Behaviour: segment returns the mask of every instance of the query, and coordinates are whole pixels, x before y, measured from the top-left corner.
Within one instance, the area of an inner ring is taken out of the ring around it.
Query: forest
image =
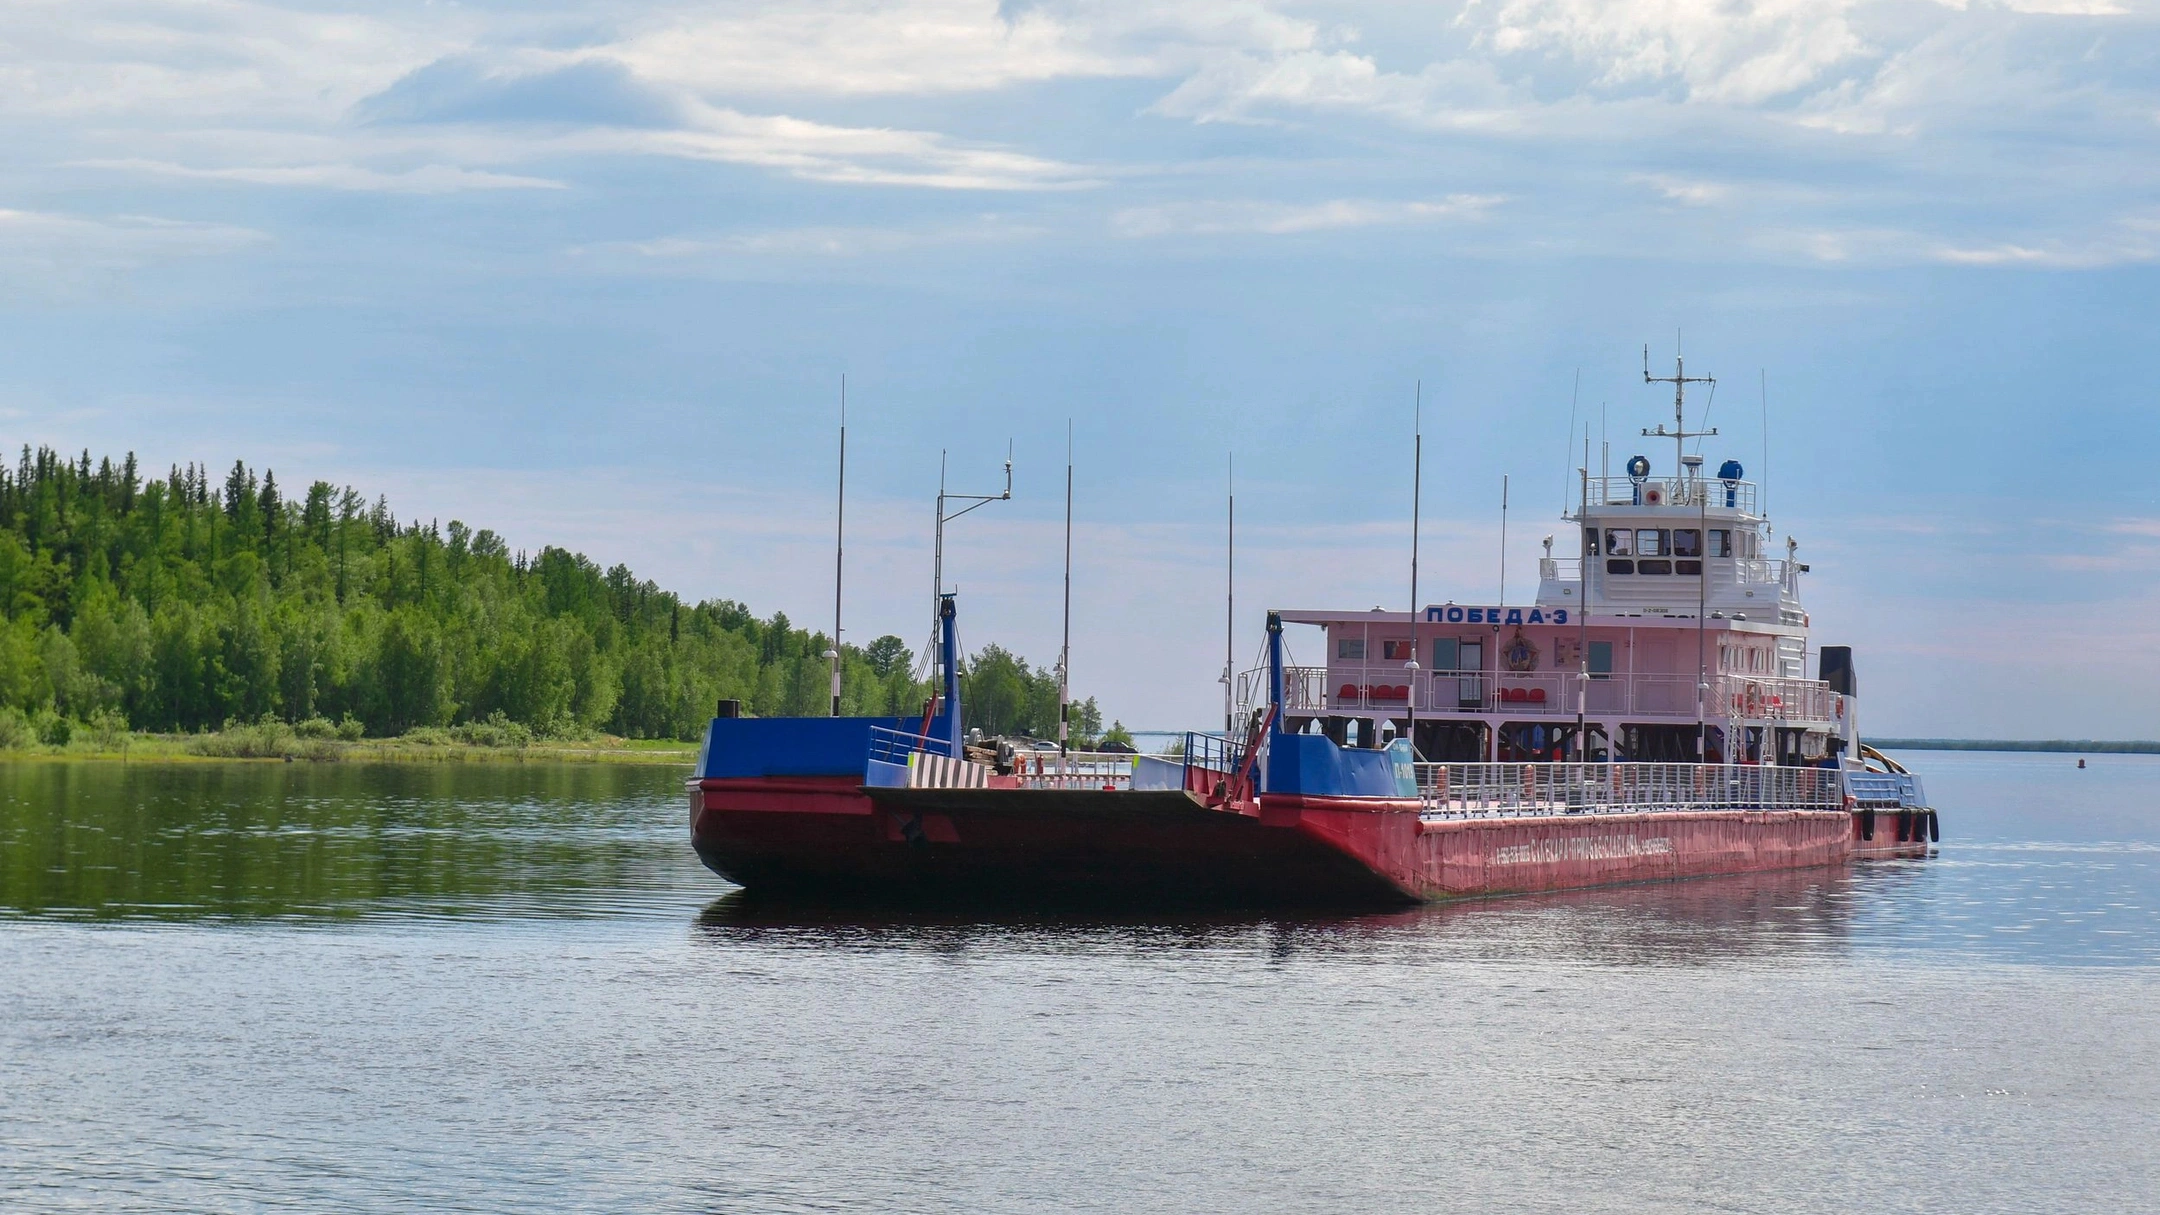
[[[723,697],[760,716],[822,714],[829,705],[829,636],[726,599],[689,603],[618,564],[604,570],[584,555],[553,547],[514,552],[496,532],[458,522],[399,521],[386,499],[318,480],[288,498],[273,474],[236,461],[221,480],[194,463],[145,478],[132,452],[119,462],[25,447],[15,470],[0,468],[0,730],[63,743],[77,727],[185,734],[274,720],[359,738],[465,723],[514,723],[541,737],[696,738]],[[1059,705],[1056,675],[991,644],[962,665],[966,724],[989,732],[1054,736]],[[842,711],[851,715],[920,715],[929,696],[906,641],[890,635],[843,648]],[[1093,699],[1073,704],[1075,733],[1101,730]]]

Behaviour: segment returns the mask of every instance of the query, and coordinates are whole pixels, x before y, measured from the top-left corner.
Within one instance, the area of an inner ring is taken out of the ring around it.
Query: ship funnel
[[[1856,697],[1856,675],[1853,664],[1852,649],[1848,646],[1823,646],[1820,650],[1819,666],[1820,678],[1833,692],[1849,697]]]

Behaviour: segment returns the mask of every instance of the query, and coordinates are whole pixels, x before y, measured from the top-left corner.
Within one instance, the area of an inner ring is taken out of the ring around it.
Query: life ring
[[[1760,684],[1752,681],[1746,684],[1744,695],[1745,699],[1745,716],[1749,718],[1761,718],[1763,708],[1763,690]]]

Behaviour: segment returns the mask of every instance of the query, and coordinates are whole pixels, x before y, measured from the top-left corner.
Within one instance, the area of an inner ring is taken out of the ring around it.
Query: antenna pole
[[[1500,523],[1500,606],[1505,608],[1506,566],[1506,541],[1509,489],[1508,475],[1504,473]]]
[[[1069,749],[1069,674],[1073,477],[1072,421],[1068,418],[1068,462],[1066,471],[1063,624],[1059,665],[1059,748],[1061,764]]]
[[[1706,763],[1706,705],[1709,688],[1706,660],[1706,621],[1708,570],[1707,488],[1704,484],[1697,493],[1699,513],[1698,531],[1699,561],[1704,571],[1698,578],[1698,674],[1697,697],[1698,705],[1697,764]],[[1728,753],[1732,740],[1727,740]]]
[[[1577,367],[1574,378],[1574,387],[1571,393],[1571,401],[1570,420],[1568,428],[1570,450],[1573,445],[1574,428],[1578,412],[1580,379],[1580,368]],[[1565,513],[1565,488],[1563,482],[1563,518]],[[1564,455],[1572,457],[1572,449]]]
[[[1584,431],[1583,464],[1581,470],[1582,503],[1579,516],[1580,544],[1577,615],[1579,628],[1578,649],[1578,698],[1577,729],[1578,751],[1581,762],[1589,763],[1590,757],[1586,721],[1589,670],[1587,660],[1587,627],[1590,608],[1588,593],[1592,561],[1589,537],[1591,524],[1587,514],[1589,455],[1589,435],[1586,421]]]
[[[835,621],[830,657],[831,663],[831,717],[841,716],[842,672],[841,626],[842,616],[842,587],[844,571],[844,529],[846,438],[845,410],[846,404],[844,372],[841,377],[838,480],[836,523]]]
[[[1761,470],[1758,476],[1758,488],[1757,511],[1767,521],[1767,503],[1768,425],[1767,382],[1766,369],[1759,369],[1759,381],[1762,410],[1762,459]]]
[[[1406,666],[1411,675],[1407,711],[1408,734],[1414,762],[1419,756],[1415,735],[1416,704],[1421,687],[1419,657],[1422,651],[1419,626],[1421,615],[1418,586],[1420,538],[1422,459],[1422,429],[1421,420],[1422,382],[1420,378],[1414,390],[1414,428],[1412,550],[1410,566],[1410,591],[1411,651]]]
[[[1234,688],[1235,647],[1234,643],[1235,621],[1234,596],[1235,514],[1234,471],[1234,451],[1227,455],[1226,610],[1226,644],[1223,680],[1225,695],[1225,738],[1232,737],[1236,732]]]

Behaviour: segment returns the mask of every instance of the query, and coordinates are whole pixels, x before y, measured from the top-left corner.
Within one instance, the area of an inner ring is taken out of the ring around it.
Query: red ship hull
[[[1178,791],[867,788],[849,778],[704,779],[690,785],[692,841],[707,867],[752,890],[925,897],[1140,898],[1281,905],[1400,903],[1831,866],[1862,858],[1927,855],[1925,812],[1818,810],[1718,810],[1468,817],[1426,822],[1416,799],[1337,798],[1268,794],[1256,805],[1214,809],[1199,795]]]

